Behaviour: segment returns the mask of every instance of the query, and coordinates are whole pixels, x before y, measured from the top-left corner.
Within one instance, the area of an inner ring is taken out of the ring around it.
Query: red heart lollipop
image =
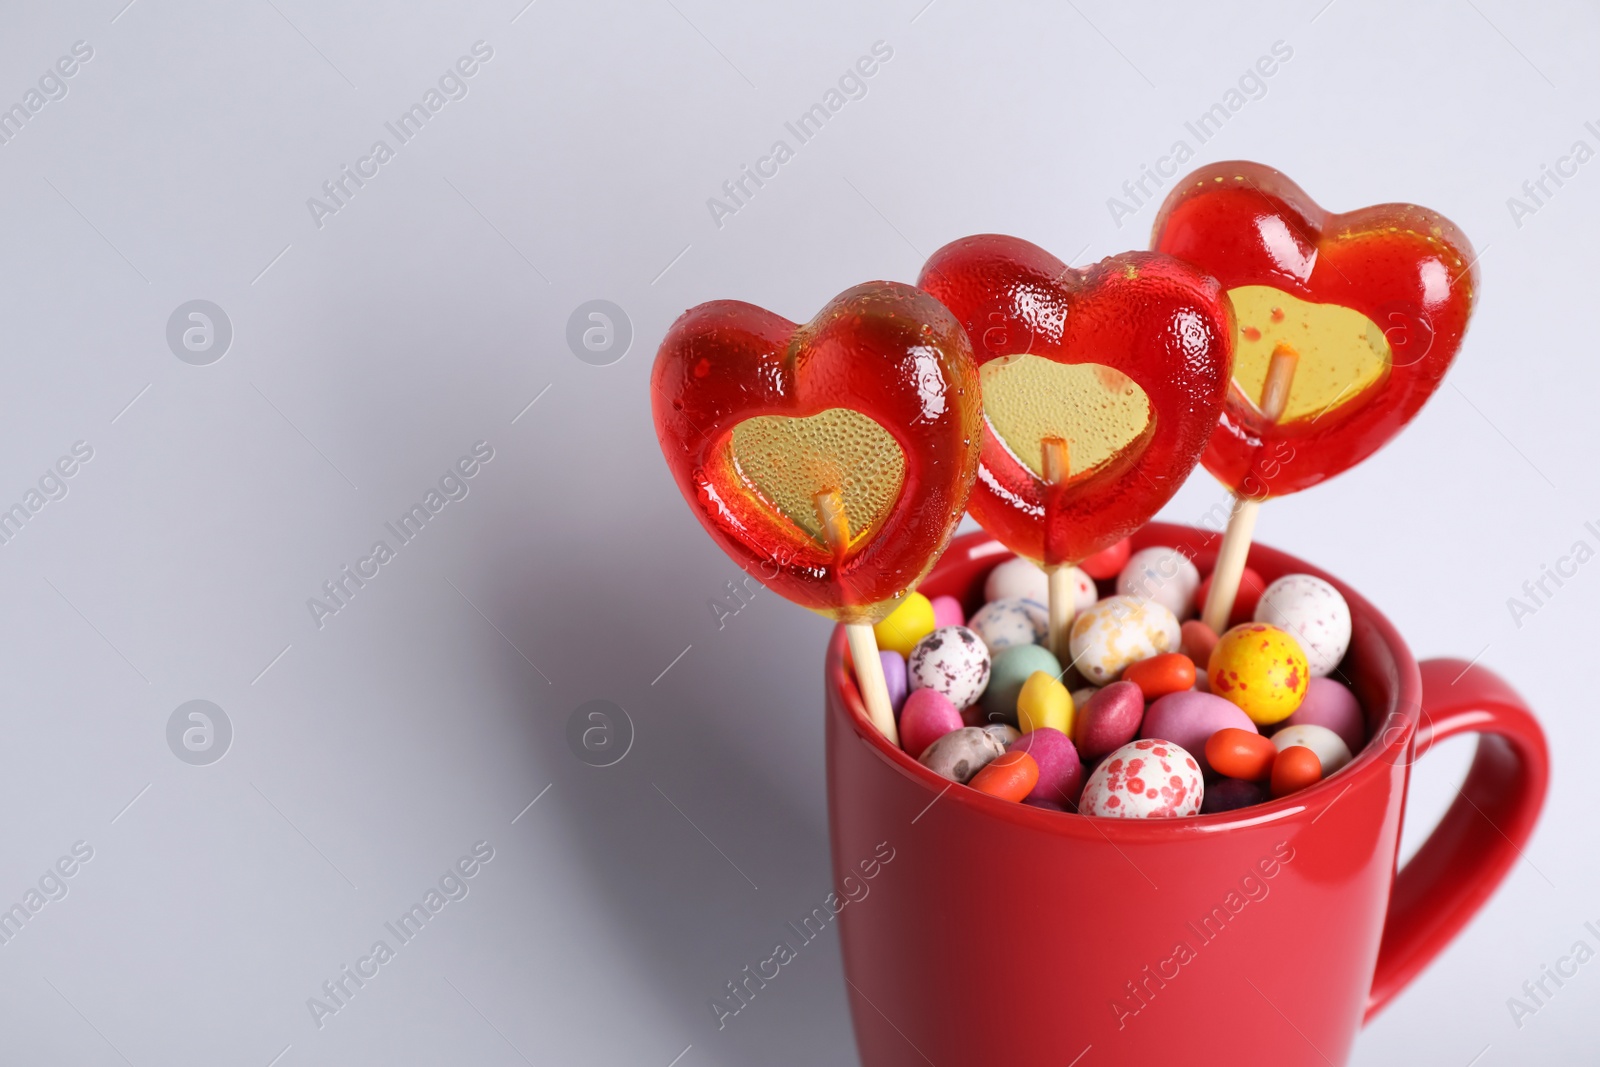
[[[978,382],[967,337],[949,311],[915,287],[875,281],[842,292],[804,326],[742,301],[713,301],[688,310],[671,328],[658,351],[652,378],[654,418],[661,447],[678,485],[707,531],[736,562],[788,599],[851,625],[879,621],[916,585],[946,547],[966,504],[976,466],[981,414]]]
[[[1349,468],[1381,447],[1411,418],[1437,387],[1460,346],[1476,294],[1475,256],[1467,239],[1448,219],[1409,203],[1380,205],[1330,215],[1282,173],[1256,163],[1227,162],[1200,168],[1169,194],[1154,222],[1152,246],[1209,271],[1227,289],[1236,317],[1234,381],[1221,422],[1204,456],[1205,467],[1234,492],[1235,500],[1204,611],[1204,621],[1219,630],[1229,617],[1261,500],[1310,487]]]
[[[1152,248],[1183,259],[1217,278],[1232,299],[1237,325],[1233,382],[1220,425],[1204,456],[1204,466],[1238,495],[1254,499],[1291,494],[1332,477],[1376,451],[1408,422],[1439,384],[1460,346],[1477,290],[1473,248],[1455,224],[1430,210],[1409,204],[1384,204],[1335,215],[1320,208],[1301,188],[1274,169],[1248,162],[1220,162],[1188,176],[1167,198],[1154,223]],[[1288,351],[1297,356],[1280,419],[1267,419],[1260,403],[1271,359]]]
[[[1218,418],[1229,378],[1232,317],[1218,283],[1176,259],[1140,251],[1114,256],[1079,273],[1026,240],[997,235],[980,235],[957,240],[936,252],[925,265],[918,284],[954,311],[973,340],[984,392],[985,421],[978,479],[968,506],[975,520],[1014,551],[1050,567],[1076,563],[1133,533],[1170,499],[1196,464]]]

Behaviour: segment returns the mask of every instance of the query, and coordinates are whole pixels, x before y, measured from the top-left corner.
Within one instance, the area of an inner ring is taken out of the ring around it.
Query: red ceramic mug
[[[1309,573],[1328,580],[1348,599],[1353,618],[1353,644],[1341,668],[1367,712],[1371,739],[1349,767],[1293,796],[1228,813],[1151,821],[1089,818],[1008,803],[950,783],[886,743],[869,723],[846,665],[843,631],[834,633],[826,663],[828,788],[835,882],[847,889],[872,870],[870,890],[838,913],[855,1034],[864,1066],[1013,1067],[1160,1063],[1329,1067],[1346,1061],[1357,1029],[1424,968],[1482,905],[1518,856],[1537,819],[1548,781],[1548,754],[1542,731],[1518,696],[1495,674],[1454,659],[1416,663],[1397,631],[1371,604],[1338,580],[1282,552],[1255,545],[1249,563],[1268,582],[1285,573]],[[1409,764],[1438,741],[1466,731],[1482,735],[1461,794],[1414,858],[1396,874]],[[960,598],[970,612],[981,602],[984,575],[1009,556],[999,543],[980,533],[957,539],[921,590]],[[1216,536],[1190,527],[1152,524],[1135,537],[1135,546],[1174,545],[1190,552],[1203,572],[1215,558]]]

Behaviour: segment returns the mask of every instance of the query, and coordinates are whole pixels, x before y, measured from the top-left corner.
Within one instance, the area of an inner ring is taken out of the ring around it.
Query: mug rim
[[[1392,674],[1386,706],[1375,715],[1364,706],[1372,736],[1350,763],[1313,785],[1289,795],[1231,811],[1156,819],[1131,819],[1052,811],[994,797],[970,788],[952,789],[958,783],[940,776],[888,742],[871,723],[853,679],[845,669],[845,628],[837,625],[828,643],[825,664],[825,685],[830,717],[837,706],[858,739],[899,776],[932,795],[928,807],[944,799],[1021,828],[1071,838],[1128,842],[1168,841],[1293,820],[1310,815],[1313,822],[1358,784],[1369,781],[1400,761],[1411,747],[1419,726],[1421,687],[1420,673],[1411,651],[1391,622],[1372,603],[1338,578],[1286,552],[1257,542],[1251,545],[1249,562],[1268,582],[1285,574],[1308,574],[1329,582],[1344,596],[1351,610],[1353,629],[1369,626],[1392,659],[1393,671],[1378,663],[1380,676]],[[1151,522],[1132,535],[1133,548],[1192,546],[1196,561],[1215,555],[1221,535],[1189,525]],[[962,551],[967,561],[983,557],[1016,555],[981,529],[952,540],[945,558]],[[1391,725],[1396,714],[1402,716],[1402,728],[1396,732]],[[945,563],[943,558],[928,575],[931,580]]]

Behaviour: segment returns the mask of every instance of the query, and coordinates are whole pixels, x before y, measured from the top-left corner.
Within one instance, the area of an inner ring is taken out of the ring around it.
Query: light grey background
[[[811,2],[786,8],[708,0],[365,2],[103,0],[75,5],[8,5],[0,32],[0,105],[16,102],[80,39],[94,55],[0,152],[0,504],[10,506],[80,440],[94,455],[0,552],[0,660],[4,665],[0,905],[10,906],[79,840],[93,856],[0,952],[0,1061],[87,1064],[811,1064],[855,1062],[835,936],[829,932],[719,1033],[706,1003],[828,892],[820,669],[827,624],[765,593],[718,629],[709,605],[739,573],[702,533],[669,480],[649,423],[647,380],[655,342],[682,309],[711,297],[740,297],[804,320],[835,292],[872,277],[913,280],[926,253],[973,231],[1014,232],[1078,264],[1146,243],[1153,202],[1116,226],[1106,200],[1153,163],[1278,40],[1294,54],[1193,160],[1253,158],[1284,168],[1330,208],[1414,199],[1456,219],[1482,252],[1482,304],[1448,384],[1392,447],[1332,484],[1265,508],[1258,537],[1320,562],[1380,603],[1422,655],[1462,654],[1506,674],[1537,708],[1554,742],[1555,786],[1528,855],[1462,938],[1359,1039],[1356,1063],[1590,1063],[1600,964],[1590,964],[1519,1030],[1505,1002],[1600,919],[1593,669],[1600,563],[1590,564],[1518,627],[1505,602],[1600,520],[1593,323],[1600,162],[1590,162],[1518,226],[1506,201],[1600,123],[1593,8],[1486,0],[1184,5]],[[469,888],[319,1029],[306,1003],[480,840],[495,850]],[[469,487],[319,630],[306,604],[480,440],[494,450]],[[478,40],[494,50],[466,87],[319,229],[306,202],[369,146]],[[893,59],[736,214],[715,223],[706,200],[755,161],[878,40]],[[620,763],[592,768],[567,747],[568,715],[593,698],[625,707],[637,735]],[[625,308],[635,340],[620,362],[594,367],[566,347],[568,314],[595,298]],[[168,315],[194,298],[222,306],[235,334],[223,359],[195,367],[167,348]],[[196,698],[225,709],[233,745],[212,765],[183,763],[167,746],[168,717]],[[1426,759],[1415,775],[1411,845],[1451,797],[1472,746],[1463,740]],[[1201,471],[1164,513],[1193,520],[1223,496]]]

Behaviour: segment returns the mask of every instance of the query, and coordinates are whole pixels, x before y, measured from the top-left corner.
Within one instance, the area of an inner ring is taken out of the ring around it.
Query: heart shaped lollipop
[[[1457,226],[1435,212],[1410,204],[1382,204],[1335,215],[1322,209],[1296,184],[1273,168],[1249,162],[1222,162],[1196,170],[1168,195],[1153,225],[1152,248],[1183,259],[1218,279],[1234,304],[1237,326],[1233,383],[1218,431],[1202,459],[1207,469],[1237,493],[1258,499],[1295,493],[1344,471],[1380,448],[1409,421],[1438,386],[1460,347],[1478,286],[1472,246]],[[1287,349],[1299,358],[1278,419],[1266,419],[1260,404],[1272,356]]]
[[[1079,273],[1034,244],[1008,236],[982,235],[956,240],[931,256],[918,283],[952,310],[972,337],[983,386],[985,421],[978,479],[967,507],[975,519],[1009,548],[1044,565],[1054,576],[1139,529],[1175,493],[1199,459],[1219,417],[1229,377],[1233,324],[1227,300],[1214,280],[1174,258],[1145,252],[1123,253]],[[1073,598],[1052,594],[1053,643],[1057,643]]]
[[[788,599],[845,623],[864,697],[876,723],[893,740],[894,724],[885,689],[876,708],[882,675],[870,624],[884,618],[939,558],[960,519],[976,472],[981,418],[979,385],[968,339],[951,313],[926,293],[902,284],[875,281],[842,292],[804,326],[742,301],[715,301],[690,309],[673,324],[657,353],[652,379],[654,419],[663,452],[682,493],[709,534],[739,565]]]
[[[1249,545],[1259,501],[1300,491],[1345,471],[1381,447],[1407,423],[1438,386],[1462,342],[1478,286],[1473,248],[1455,224],[1426,208],[1395,202],[1334,215],[1319,207],[1301,188],[1275,169],[1248,162],[1223,162],[1201,168],[1179,183],[1163,204],[1153,226],[1152,248],[1179,257],[1217,278],[1234,304],[1237,332],[1233,381],[1220,424],[1202,460],[1206,468],[1234,492],[1235,504],[1203,616],[1214,628],[1225,626]]]

